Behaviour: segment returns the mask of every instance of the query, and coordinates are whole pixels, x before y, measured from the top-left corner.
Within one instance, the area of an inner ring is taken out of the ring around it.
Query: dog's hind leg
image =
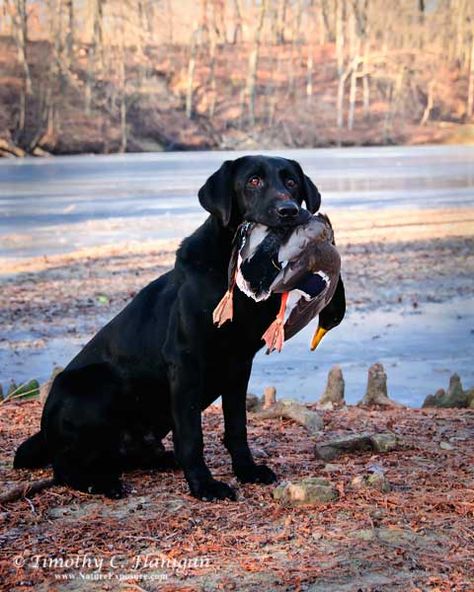
[[[121,462],[119,447],[120,434],[127,419],[132,411],[122,379],[113,368],[106,364],[95,364],[73,370],[68,370],[58,375],[54,382],[45,406],[42,423],[42,427],[52,458],[54,474],[57,481],[84,492],[102,494],[114,498],[120,497],[123,493],[120,477],[123,468]]]
[[[56,457],[53,462],[54,475],[57,482],[61,484],[67,485],[77,490],[92,494],[101,494],[113,499],[123,498],[124,492],[119,472],[107,471],[103,468],[97,471],[93,471],[91,467],[83,468],[76,463],[72,463],[68,457],[65,455]]]

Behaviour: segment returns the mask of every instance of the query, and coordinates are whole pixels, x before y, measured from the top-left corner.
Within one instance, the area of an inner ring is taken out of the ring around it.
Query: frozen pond
[[[76,250],[82,247],[128,241],[183,237],[199,224],[205,216],[197,201],[197,191],[207,178],[223,161],[241,155],[234,152],[188,152],[180,153],[58,157],[48,159],[0,160],[0,257],[36,256]],[[429,208],[474,205],[474,147],[403,147],[334,149],[279,151],[275,154],[297,159],[320,188],[324,209]]]
[[[64,157],[39,160],[0,161],[0,257],[12,259],[73,251],[83,247],[181,237],[191,232],[205,217],[197,199],[197,190],[223,160],[236,157],[238,153],[200,152],[129,155]],[[459,372],[466,388],[474,385],[474,308],[472,300],[461,299],[452,301],[427,303],[415,310],[406,305],[358,313],[350,310],[344,323],[326,337],[316,352],[310,352],[308,347],[312,328],[308,328],[287,344],[281,354],[257,355],[249,389],[259,393],[265,385],[276,384],[280,396],[314,401],[321,395],[329,368],[338,362],[344,370],[348,400],[355,403],[364,393],[368,366],[376,361],[384,362],[389,378],[389,389],[394,399],[417,407],[427,394],[447,385],[450,373]],[[331,210],[339,208],[360,210],[474,207],[474,147],[406,147],[279,151],[281,155],[297,159],[316,182],[323,196],[324,209]],[[49,339],[44,347],[34,346],[35,334],[3,334],[0,327],[0,384],[6,385],[12,378],[18,382],[35,377],[43,381],[49,376],[53,362],[64,366],[91,335],[86,333],[66,334]],[[22,340],[21,348],[10,348],[10,342]],[[441,282],[449,281],[448,269]]]

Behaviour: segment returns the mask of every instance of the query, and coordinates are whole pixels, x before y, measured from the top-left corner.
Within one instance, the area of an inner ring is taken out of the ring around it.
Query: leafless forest
[[[267,0],[0,0],[0,155],[24,154],[139,151],[164,149],[237,148],[404,143],[450,141],[473,124],[474,98],[474,2],[468,0]]]

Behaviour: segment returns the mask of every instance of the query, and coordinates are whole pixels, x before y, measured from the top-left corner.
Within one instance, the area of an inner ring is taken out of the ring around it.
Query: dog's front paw
[[[234,471],[239,481],[243,483],[252,483],[271,484],[277,480],[277,476],[270,468],[265,465],[258,465],[255,464],[251,465],[247,465],[244,467],[235,467]]]
[[[214,479],[210,479],[202,482],[195,483],[190,485],[191,492],[194,497],[206,501],[210,501],[228,499],[234,501],[237,499],[235,490],[231,487],[224,483]]]

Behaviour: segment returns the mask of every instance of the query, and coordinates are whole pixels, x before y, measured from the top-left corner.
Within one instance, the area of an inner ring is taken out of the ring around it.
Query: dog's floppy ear
[[[290,162],[297,168],[301,180],[303,185],[304,196],[304,200],[306,203],[307,208],[312,214],[316,213],[319,209],[321,204],[321,196],[317,188],[309,177],[305,175],[302,169],[300,164],[296,161],[291,160]]]
[[[203,208],[219,219],[224,226],[228,225],[231,217],[233,197],[234,192],[233,185],[234,161],[225,161],[217,171],[209,177],[205,184],[201,188],[198,193],[199,200]]]

